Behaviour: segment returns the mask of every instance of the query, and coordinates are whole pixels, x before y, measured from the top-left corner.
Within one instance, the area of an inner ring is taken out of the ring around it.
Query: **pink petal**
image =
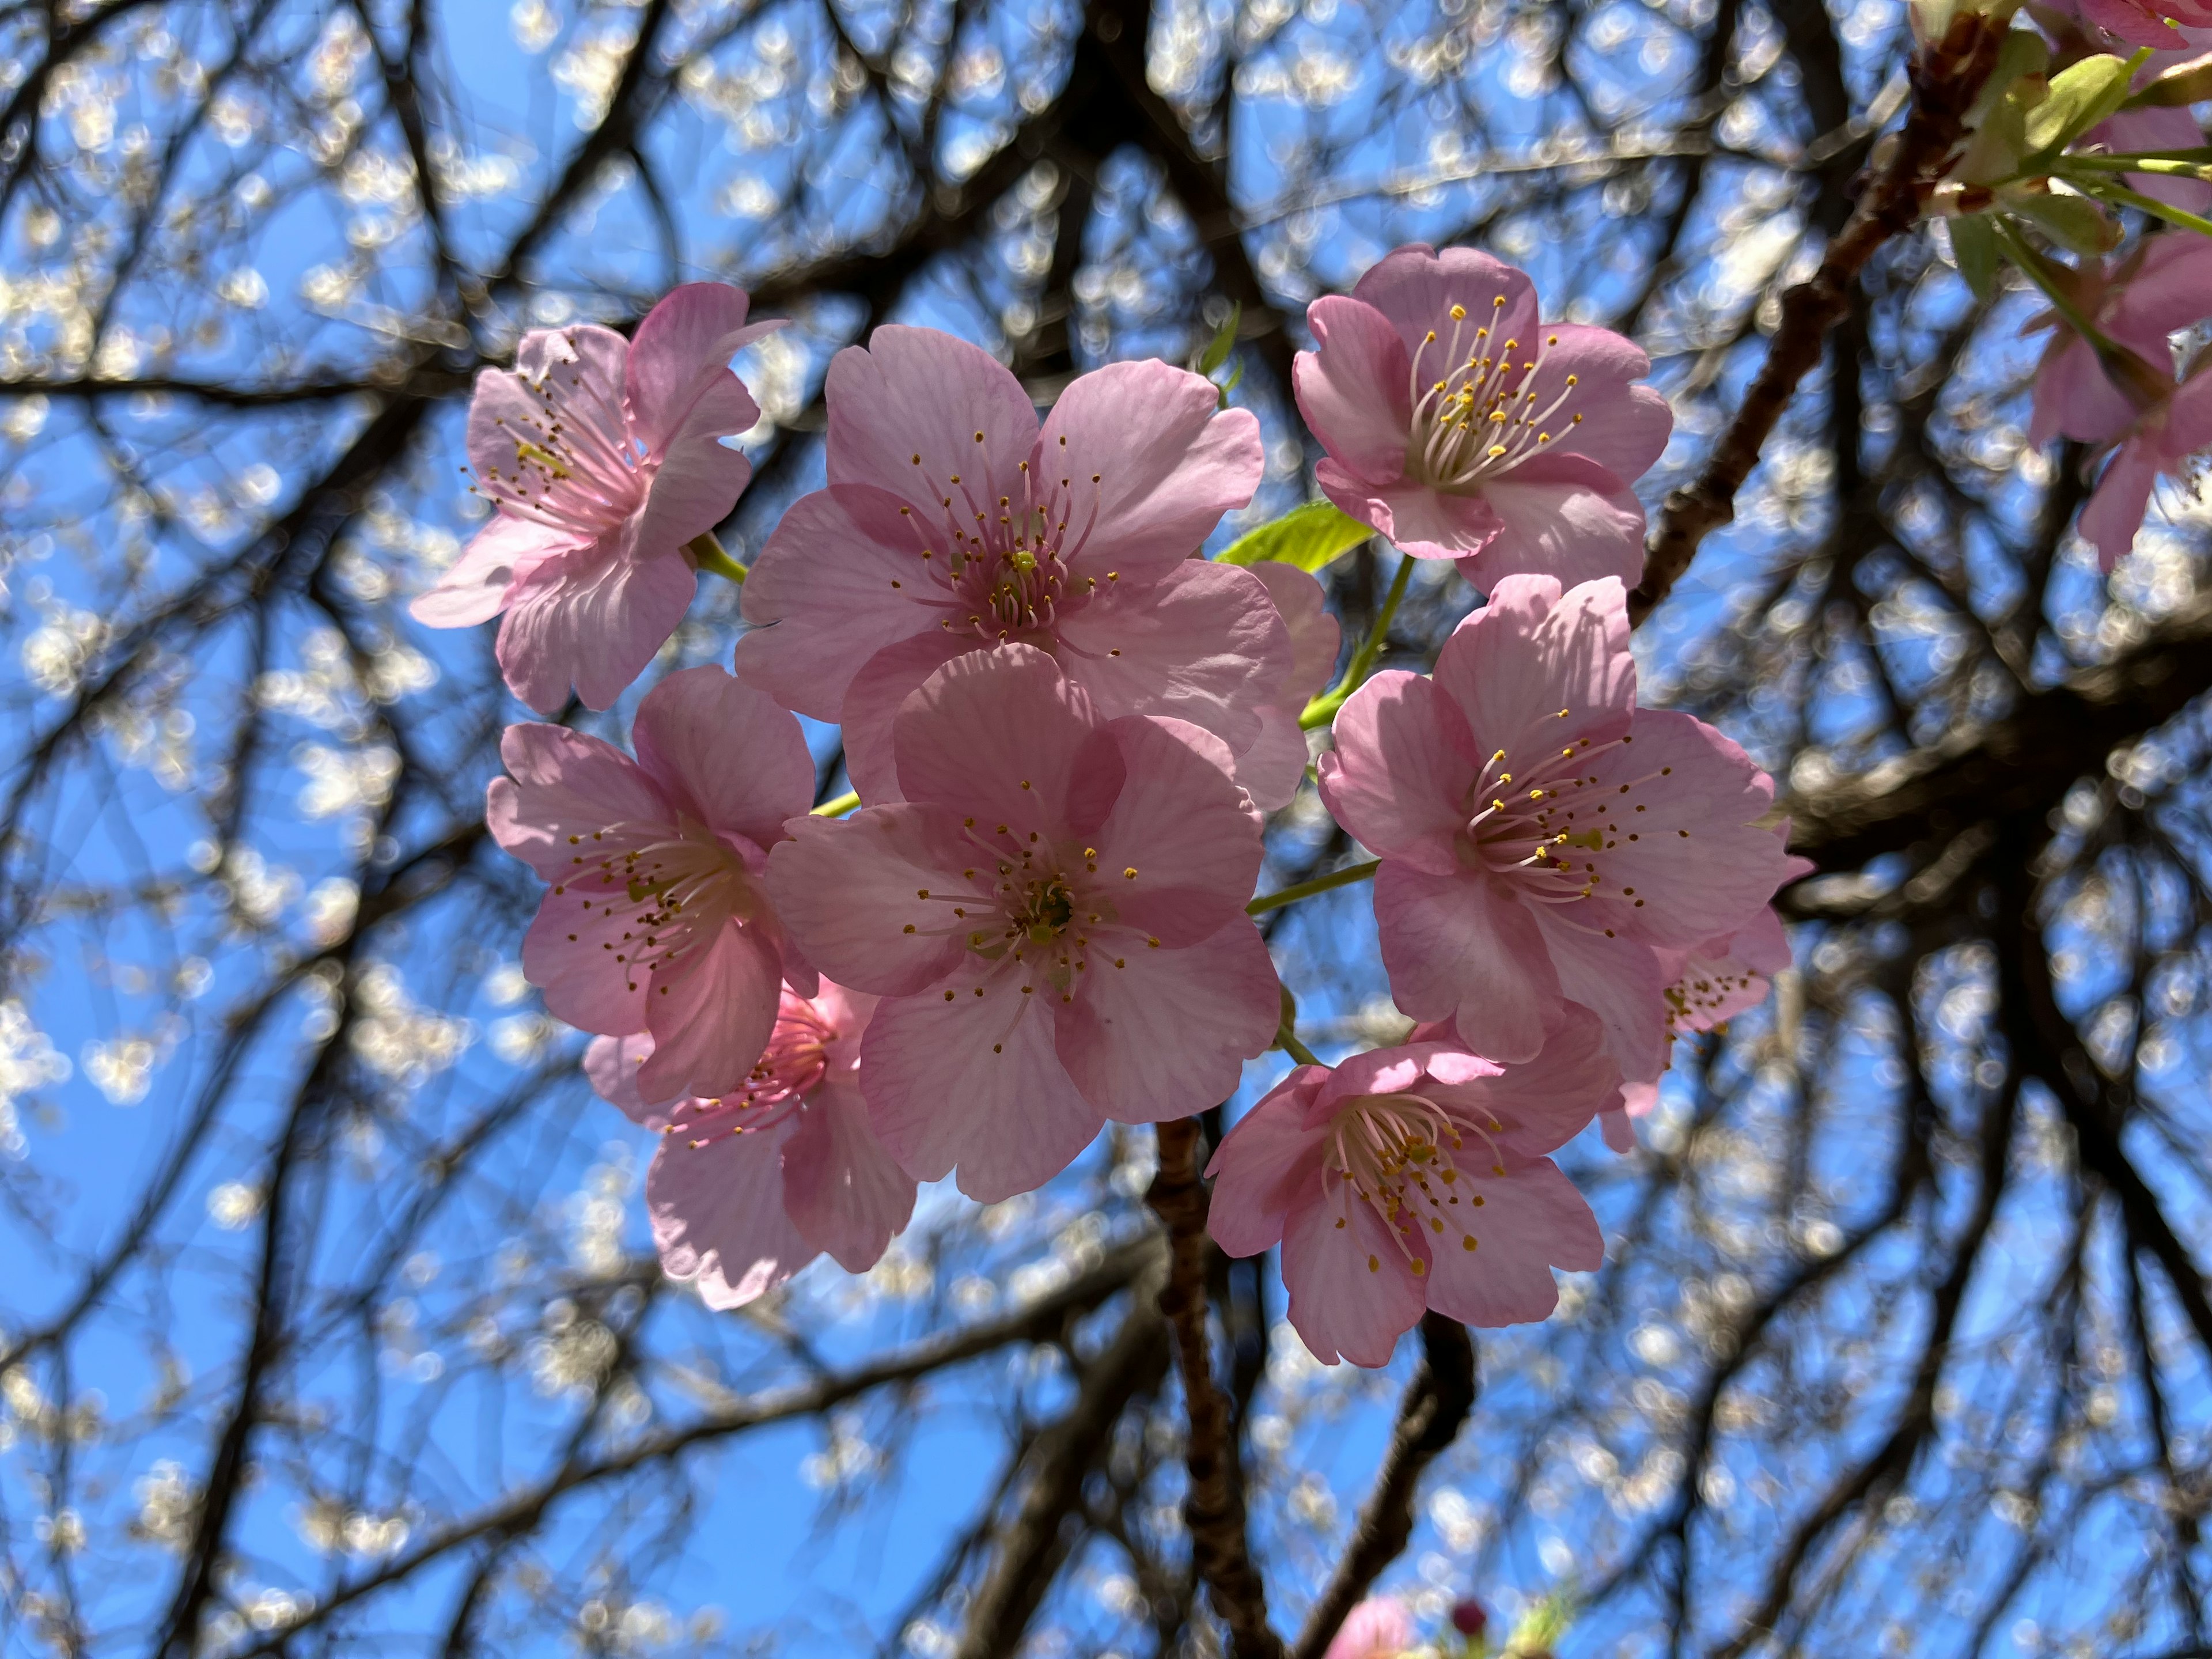
[[[1182,723],[1133,716],[1113,721],[1105,731],[1113,748],[1100,741],[1085,751],[1084,759],[1097,775],[1115,770],[1109,756],[1118,751],[1124,781],[1105,821],[1095,829],[1096,863],[1109,884],[1115,911],[1108,921],[1158,937],[1169,951],[1203,940],[1241,913],[1258,874],[1264,852],[1257,817],[1227,774],[1228,755],[1217,740]]]
[[[702,1298],[710,1309],[729,1309],[750,1302],[788,1278],[818,1253],[801,1235],[784,1209],[781,1150],[791,1132],[786,1124],[765,1131],[718,1134],[696,1147],[678,1138],[664,1142],[647,1174],[647,1201],[664,1272],[674,1280],[695,1280]]]
[[[1592,757],[1587,775],[1594,779],[1582,822],[1601,817],[1607,843],[1595,862],[1600,881],[1592,897],[1561,910],[1577,926],[1610,928],[1651,944],[1686,950],[1717,932],[1749,925],[1789,874],[1788,854],[1771,830],[1757,823],[1771,806],[1771,781],[1731,738],[1689,715],[1666,710],[1638,710],[1629,744]]]
[[[640,1095],[656,1103],[684,1097],[714,1098],[739,1092],[774,1029],[781,985],[781,955],[757,928],[728,922],[678,961],[654,969],[645,1011],[656,1045],[636,1077]]]
[[[2106,374],[2091,347],[2069,330],[2057,330],[2042,358],[2034,380],[2028,441],[2039,447],[2062,435],[2092,444],[2108,443],[2134,425],[2136,410]]]
[[[963,485],[981,501],[1018,483],[1020,463],[1029,459],[1039,429],[1035,408],[1012,374],[985,350],[936,330],[889,325],[876,329],[866,348],[849,347],[834,357],[826,379],[828,479],[831,484],[866,484],[895,491],[916,505],[935,509],[942,494],[959,498]]]
[[[622,406],[622,386],[629,343],[614,331],[598,325],[581,325],[557,331],[533,331],[525,335],[518,348],[515,372],[485,369],[477,375],[467,420],[465,442],[471,466],[482,479],[516,475],[517,438],[544,425],[548,398],[557,405],[562,420],[588,422],[609,449],[619,451],[628,437]]]
[[[662,452],[704,395],[727,396],[718,377],[736,380],[729,362],[744,344],[781,325],[747,329],[749,299],[744,289],[715,281],[677,286],[653,307],[637,326],[625,363],[624,390],[632,434],[650,454]],[[723,428],[742,433],[754,422]],[[752,401],[739,382],[737,389],[749,404]]]
[[[799,1126],[784,1151],[784,1197],[792,1219],[808,1243],[829,1254],[850,1273],[865,1272],[879,1260],[891,1238],[905,1226],[912,1213],[916,1188],[878,1139],[859,1089],[842,1081],[825,1084],[806,1100]]]
[[[1387,860],[1376,874],[1374,901],[1382,952],[1395,1000],[1414,1019],[1453,1018],[1468,1046],[1494,1060],[1510,1063],[1533,1059],[1541,1049],[1559,988],[1542,937],[1527,909],[1480,875],[1437,876]]]
[[[1361,844],[1383,856],[1440,877],[1459,871],[1458,840],[1468,822],[1467,793],[1479,773],[1463,721],[1446,696],[1430,679],[1398,670],[1374,675],[1339,711],[1334,724],[1336,749],[1322,756],[1318,766],[1321,796],[1333,816]]]
[[[1187,561],[1176,565],[1158,583],[1132,589],[1127,580],[1070,614],[1057,628],[1062,647],[1055,653],[1070,681],[1081,687],[1102,715],[1159,714],[1188,721],[1216,734],[1235,752],[1249,746],[1261,728],[1258,708],[1290,675],[1293,659],[1289,635],[1260,580],[1240,568]]]
[[[1402,1604],[1393,1598],[1376,1597],[1362,1601],[1347,1614],[1323,1656],[1323,1659],[1397,1659],[1419,1645],[1411,1617]]]
[[[653,1053],[652,1036],[641,1031],[629,1035],[595,1036],[586,1048],[581,1066],[594,1091],[641,1127],[657,1132],[666,1128],[672,1120],[669,1113],[646,1103],[637,1086],[637,1070]]]
[[[495,513],[434,586],[417,596],[409,607],[410,615],[425,624],[441,628],[471,626],[490,619],[502,610],[509,586],[519,576],[525,577],[543,560],[574,550],[579,544],[544,527],[503,513]]]
[[[1097,724],[1080,693],[1071,690],[1053,658],[1029,645],[1010,644],[967,654],[938,669],[905,702],[893,725],[893,745],[901,793],[909,801],[939,803],[978,818],[988,817],[1052,837],[1064,833],[1078,751]]]
[[[2115,153],[2136,153],[2170,149],[2191,149],[2205,143],[2205,135],[2188,110],[2182,107],[2147,107],[2118,112],[2090,131],[2086,139]],[[2202,215],[2212,205],[2212,185],[2199,180],[2132,173],[2125,177],[2130,187],[2192,213]],[[2163,234],[2149,238],[2152,249],[2168,240],[2185,244],[2202,240],[2190,236],[2172,237]],[[2197,304],[2203,307],[2206,290],[2201,285],[2197,290]],[[2187,326],[2201,312],[2171,327]]]
[[[1431,381],[1442,376],[1446,362],[1463,361],[1474,345],[1477,328],[1491,328],[1490,340],[1531,340],[1539,322],[1534,285],[1523,272],[1475,249],[1452,246],[1438,253],[1425,244],[1410,244],[1395,250],[1364,274],[1353,289],[1353,297],[1375,307],[1396,327],[1403,345]],[[1464,321],[1455,357],[1452,351],[1455,321]],[[1464,319],[1455,319],[1449,313],[1455,303],[1468,313]],[[1437,336],[1433,344],[1425,340],[1431,330]],[[1500,296],[1506,301],[1501,308],[1492,302]]]
[[[1180,949],[1150,949],[1140,940],[1101,941],[1091,945],[1088,968],[1067,993],[1050,994],[1049,1005],[1058,1015],[1057,1050],[1061,1064],[1085,1099],[1103,1116],[1122,1122],[1158,1122],[1192,1115],[1235,1093],[1244,1060],[1263,1053],[1273,1040],[1279,1019],[1280,990],[1265,945],[1250,919],[1239,916],[1200,943]]]
[[[841,722],[845,763],[854,789],[871,805],[902,799],[893,747],[893,725],[901,708],[940,667],[978,647],[975,635],[931,631],[902,638],[875,653],[852,679],[844,695]]]
[[[650,483],[634,532],[635,547],[640,556],[683,555],[688,543],[720,525],[730,514],[751,477],[751,462],[741,451],[720,442],[721,433],[746,430],[758,420],[758,410],[733,375],[725,374],[732,390],[722,397],[701,401],[693,422],[678,432]],[[730,424],[745,413],[754,417],[742,425]]]
[[[1485,756],[1502,748],[1508,769],[1584,737],[1602,744],[1620,734],[1634,706],[1637,675],[1629,649],[1625,589],[1614,580],[1585,583],[1561,593],[1559,582],[1547,577],[1516,575],[1498,582],[1486,605],[1459,625],[1439,653],[1434,680],[1462,714],[1476,749]]]
[[[1620,1086],[1620,1070],[1607,1053],[1601,1023],[1588,1008],[1571,1004],[1563,1006],[1540,1053],[1531,1062],[1507,1067],[1486,1066],[1489,1075],[1474,1076],[1440,1060],[1431,1060],[1431,1074],[1457,1069],[1460,1081],[1437,1080],[1425,1091],[1432,1099],[1474,1121],[1504,1126],[1492,1131],[1502,1147],[1527,1155],[1547,1154],[1576,1137],[1594,1116],[1613,1103]]]
[[[1303,781],[1310,758],[1306,737],[1296,714],[1281,705],[1270,704],[1261,709],[1261,731],[1249,747],[1235,757],[1235,779],[1263,812],[1273,812],[1290,804]]]
[[[1328,685],[1341,647],[1341,626],[1327,608],[1326,591],[1314,576],[1294,565],[1273,561],[1259,561],[1248,568],[1250,574],[1261,582],[1286,629],[1292,653],[1290,677],[1280,696],[1285,705],[1302,704]]]
[[[2154,441],[2140,434],[2122,445],[2103,473],[2079,518],[2079,533],[2098,549],[2100,569],[2108,574],[2130,552],[2160,468]]]
[[[547,893],[523,941],[522,963],[527,981],[539,988],[548,1012],[580,1030],[620,1036],[647,1029],[650,978],[617,957],[627,954],[629,919],[591,901],[580,888]]]
[[[1325,1127],[1309,1127],[1304,1121],[1309,1103],[1328,1074],[1326,1067],[1298,1066],[1239,1120],[1214,1153],[1205,1172],[1212,1185],[1207,1225],[1213,1240],[1231,1256],[1245,1257],[1259,1254],[1280,1242],[1288,1213],[1306,1188],[1317,1183],[1326,1139]]]
[[[935,991],[881,1003],[863,1040],[862,1084],[878,1135],[909,1176],[933,1181],[957,1164],[959,1190],[982,1202],[994,1202],[1037,1188],[1064,1170],[1097,1135],[1103,1118],[1081,1096],[1055,1056],[1053,1018],[1034,981],[1010,961],[994,969],[979,961],[980,975],[957,975],[949,982],[950,1000]]]
[[[1466,1189],[1483,1198],[1483,1208],[1469,1212],[1466,1234],[1437,1238],[1427,1290],[1429,1307],[1475,1327],[1492,1328],[1547,1319],[1559,1297],[1553,1267],[1590,1272],[1603,1265],[1603,1238],[1589,1206],[1570,1180],[1547,1158],[1524,1159],[1507,1153],[1503,1178],[1474,1158],[1460,1165]],[[1478,1248],[1467,1249],[1464,1240],[1472,1237]]]
[[[1624,1077],[1644,1081],[1657,1077],[1668,1056],[1663,996],[1666,981],[1655,953],[1649,946],[1627,937],[1608,938],[1589,924],[1559,915],[1560,910],[1582,911],[1588,902],[1572,906],[1535,908],[1535,919],[1563,997],[1594,1013],[1603,1026],[1606,1051]]]
[[[1297,354],[1293,363],[1293,387],[1299,411],[1315,437],[1350,477],[1377,483],[1391,483],[1403,477],[1411,420],[1410,360],[1406,344],[1389,319],[1360,299],[1327,295],[1308,307],[1308,321],[1318,349]]]
[[[808,811],[815,787],[815,767],[795,716],[718,666],[706,665],[672,673],[647,694],[638,706],[632,734],[639,763],[682,808],[714,831],[738,833],[763,848],[782,837],[784,820]]]
[[[1154,359],[1110,364],[1079,377],[1062,392],[1044,423],[1032,465],[1047,490],[1061,485],[1069,527],[1070,572],[1104,580],[1116,571],[1125,581],[1163,575],[1198,550],[1224,514],[1248,503],[1265,472],[1259,422],[1248,410],[1219,410],[1212,382]]]
[[[696,574],[684,558],[672,556],[635,562],[622,556],[603,556],[593,565],[581,551],[541,564],[515,593],[501,629],[496,653],[507,684],[518,697],[543,714],[558,711],[573,686],[587,708],[610,708],[640,675],[679,624],[696,591]]]
[[[1484,486],[1481,497],[1498,526],[1480,552],[1462,557],[1458,568],[1472,585],[1490,590],[1502,579],[1517,574],[1549,575],[1570,585],[1611,578],[1626,583],[1639,580],[1644,556],[1645,515],[1638,497],[1608,470],[1587,458],[1563,453],[1541,457]]]
[[[1498,536],[1500,522],[1482,497],[1447,495],[1407,477],[1388,483],[1368,483],[1352,475],[1330,457],[1316,463],[1316,479],[1323,494],[1344,513],[1372,526],[1403,554],[1421,558],[1456,558],[1478,553]]]
[[[1655,388],[1641,383],[1650,372],[1650,358],[1633,341],[1604,328],[1560,322],[1543,327],[1544,356],[1534,374],[1520,386],[1531,413],[1559,406],[1540,429],[1552,432],[1549,453],[1581,455],[1596,462],[1620,482],[1632,483],[1655,465],[1667,446],[1674,421],[1670,404]],[[1571,374],[1578,384],[1570,388],[1565,382]]]
[[[942,611],[932,605],[945,591],[931,564],[921,557],[926,542],[896,495],[882,489],[845,485],[809,494],[791,505],[751,568],[742,592],[741,611],[750,629],[737,643],[736,672],[790,708],[828,722],[840,720],[843,699],[856,672],[877,653],[916,634],[939,635]]]
[[[579,861],[571,836],[587,840],[617,823],[669,821],[670,807],[653,782],[627,756],[602,740],[555,726],[530,722],[509,726],[501,738],[501,757],[513,779],[495,779],[489,790],[486,816],[488,829],[503,849],[526,862],[547,881],[562,881]]]
[[[1616,1105],[1607,1109],[1600,1114],[1602,1139],[1607,1148],[1617,1154],[1624,1155],[1635,1150],[1638,1143],[1629,1112]],[[1656,1085],[1624,1085],[1624,1097],[1629,1089],[1652,1091],[1656,1099]]]
[[[1282,1241],[1281,1273],[1289,1297],[1288,1318],[1310,1351],[1324,1364],[1343,1359],[1370,1368],[1388,1364],[1399,1336],[1418,1322],[1425,1307],[1423,1282],[1409,1273],[1396,1241],[1370,1206],[1355,1199],[1322,1198],[1318,1180],[1288,1219]]]
[[[808,960],[838,983],[884,995],[902,995],[934,985],[967,954],[950,904],[917,897],[921,891],[963,891],[956,818],[948,824],[929,809],[895,805],[867,808],[842,821],[795,817],[787,827],[793,839],[780,842],[771,851],[764,883],[779,917]]]

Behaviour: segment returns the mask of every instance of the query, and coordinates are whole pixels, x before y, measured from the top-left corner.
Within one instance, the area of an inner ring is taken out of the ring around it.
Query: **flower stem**
[[[1339,684],[1310,702],[1300,717],[1300,728],[1309,730],[1328,725],[1345,702],[1364,683],[1381,652],[1395,615],[1408,587],[1414,559],[1403,552],[1383,603],[1369,635],[1355,653]]]
[[[1246,907],[1249,915],[1258,915],[1320,893],[1370,878],[1379,867],[1380,860],[1373,860],[1304,881],[1271,894],[1255,898]]]
[[[713,572],[740,586],[746,580],[747,570],[725,551],[713,531],[708,531],[691,539],[685,546],[698,569]]]
[[[849,792],[817,805],[811,810],[811,815],[829,817],[839,817],[860,805],[860,798],[856,792]]]
[[[2014,263],[2042,293],[2068,326],[2103,357],[2121,349],[2090,321],[2045,260],[2002,216],[1992,217],[1996,235],[2004,243]]]
[[[1309,1048],[1301,1042],[1287,1024],[1279,1029],[1274,1046],[1282,1050],[1303,1065],[1318,1066],[1322,1064]]]
[[[2212,221],[2125,186],[2112,179],[2085,184],[2083,187],[2101,199],[2127,205],[2179,227],[2212,236]]]

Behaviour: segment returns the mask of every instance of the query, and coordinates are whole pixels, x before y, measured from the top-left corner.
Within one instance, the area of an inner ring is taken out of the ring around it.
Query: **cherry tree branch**
[[[1464,1325],[1431,1311],[1420,1322],[1425,1356],[1403,1398],[1391,1443],[1381,1466],[1376,1484],[1334,1575],[1311,1609],[1290,1659],[1320,1659],[1345,1619],[1385,1569],[1405,1550],[1412,1536],[1418,1485],[1428,1465],[1453,1443],[1473,1408],[1478,1389],[1474,1346]]]
[[[1173,1329],[1189,1426],[1185,1458],[1189,1482],[1184,1512],[1199,1576],[1208,1588],[1213,1609],[1229,1628],[1235,1659],[1283,1659],[1283,1644],[1268,1624],[1264,1583],[1249,1553],[1243,1486],[1227,1401],[1212,1376],[1206,1278],[1208,1197],[1199,1171],[1200,1127],[1187,1119],[1158,1125],[1158,1168],[1146,1200],[1168,1228],[1170,1250],[1169,1274],[1160,1294],[1159,1305]]]
[[[1853,286],[1879,247],[1917,222],[1923,190],[1933,183],[1963,136],[1965,115],[1995,65],[1998,47],[2009,22],[1962,11],[1943,39],[1914,62],[1912,112],[1894,140],[1877,146],[1873,170],[1855,210],[1827,248],[1815,275],[1782,295],[1781,318],[1763,366],[1694,483],[1670,493],[1648,546],[1642,580],[1628,597],[1632,624],[1639,624],[1662,601],[1690,564],[1705,536],[1733,519],[1736,497],[1800,383],[1821,360],[1827,332],[1848,313]]]

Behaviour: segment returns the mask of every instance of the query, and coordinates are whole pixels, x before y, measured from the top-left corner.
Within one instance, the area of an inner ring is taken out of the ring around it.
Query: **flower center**
[[[650,471],[630,437],[618,398],[585,376],[582,365],[572,357],[552,365],[533,380],[517,371],[512,377],[534,399],[537,408],[526,415],[497,417],[495,424],[513,446],[513,462],[480,471],[472,490],[511,514],[565,534],[595,539],[619,526],[638,509],[650,482]]]
[[[1462,1129],[1470,1129],[1490,1146],[1492,1174],[1505,1174],[1492,1135],[1502,1126],[1461,1122],[1425,1096],[1405,1094],[1357,1096],[1339,1110],[1325,1151],[1324,1182],[1334,1177],[1341,1209],[1334,1226],[1346,1229],[1352,1201],[1365,1202],[1389,1230],[1411,1273],[1425,1277],[1428,1255],[1413,1247],[1425,1226],[1432,1238],[1455,1231],[1465,1252],[1478,1248],[1469,1218],[1485,1201],[1470,1186],[1463,1189],[1454,1155],[1465,1151]],[[1380,1259],[1370,1255],[1370,1272],[1380,1272]]]
[[[1503,748],[1494,752],[1470,789],[1463,839],[1472,862],[1496,876],[1515,881],[1523,896],[1537,902],[1561,904],[1596,896],[1605,882],[1603,854],[1666,830],[1648,819],[1648,803],[1635,799],[1638,786],[1672,774],[1671,765],[1627,781],[1607,778],[1589,769],[1590,763],[1610,750],[1632,744],[1632,735],[1607,741],[1580,738],[1543,751],[1518,766]],[[1641,908],[1646,902],[1631,885],[1605,893]],[[1555,718],[1567,719],[1572,711],[1562,708]],[[1689,831],[1675,827],[1674,833],[1686,839]]]
[[[1414,356],[1408,380],[1413,411],[1407,455],[1407,472],[1438,489],[1464,493],[1510,471],[1547,446],[1556,432],[1581,423],[1581,413],[1562,416],[1578,384],[1578,376],[1569,374],[1558,395],[1540,410],[1537,377],[1559,337],[1549,333],[1531,356],[1524,357],[1519,339],[1495,339],[1496,319],[1506,303],[1503,295],[1494,298],[1492,324],[1474,328],[1472,341],[1462,341],[1469,315],[1462,304],[1451,306],[1452,335],[1431,367],[1430,348],[1438,343],[1437,331],[1431,329]],[[1441,368],[1441,378],[1423,381]]]
[[[738,854],[704,826],[687,819],[677,824],[617,823],[586,836],[572,836],[574,873],[554,890],[560,895],[574,885],[585,893],[582,908],[598,912],[622,931],[600,943],[633,993],[638,988],[639,976],[684,967],[700,941],[711,941],[729,920],[749,921],[758,912],[749,872]]]
[[[781,992],[777,1020],[767,1047],[740,1092],[715,1100],[690,1100],[676,1109],[690,1109],[686,1117],[670,1125],[667,1133],[689,1137],[693,1148],[705,1146],[715,1134],[757,1133],[774,1127],[803,1109],[805,1097],[818,1086],[829,1071],[829,1048],[841,1035],[811,1003],[787,988]]]
[[[988,483],[954,471],[940,480],[928,474],[918,453],[912,456],[915,483],[939,503],[935,520],[907,506],[899,510],[915,525],[926,578],[943,593],[931,604],[944,612],[939,627],[952,632],[969,631],[988,642],[1050,634],[1059,618],[1086,602],[1100,584],[1096,576],[1073,574],[1069,568],[1096,524],[1103,495],[1102,475],[1092,474],[1086,486],[1069,475],[1042,479],[1029,461],[1020,462],[1015,490],[993,495]],[[1066,465],[1065,439],[1060,439],[1060,463]],[[1079,504],[1087,489],[1088,508]]]

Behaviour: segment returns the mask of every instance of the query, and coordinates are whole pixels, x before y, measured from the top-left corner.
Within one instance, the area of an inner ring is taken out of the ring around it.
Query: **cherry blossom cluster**
[[[601,1095],[663,1136],[647,1193],[663,1264],[717,1307],[753,1299],[823,1252],[856,1272],[877,1261],[930,1180],[994,1202],[1050,1181],[1112,1123],[1182,1119],[1235,1095],[1246,1064],[1277,1046],[1306,1059],[1255,915],[1299,895],[1255,897],[1266,817],[1307,782],[1371,860],[1310,884],[1317,891],[1370,872],[1383,968],[1413,1032],[1406,1043],[1292,1071],[1227,1135],[1212,1158],[1212,1232],[1234,1255],[1279,1248],[1293,1322],[1316,1355],[1379,1365],[1425,1307],[1483,1326],[1546,1317],[1559,1269],[1595,1269],[1603,1245],[1592,1211],[1550,1155],[1595,1120],[1624,1148],[1681,1030],[1704,1030],[1759,1000],[1789,951],[1767,901],[1793,872],[1767,777],[1726,736],[1685,714],[1638,708],[1626,603],[1644,533],[1634,484],[1667,444],[1671,416],[1638,347],[1604,329],[1543,320],[1528,277],[1480,252],[1409,246],[1314,307],[1295,385],[1328,500],[1413,560],[1450,560],[1486,601],[1449,636],[1431,673],[1335,672],[1342,642],[1320,582],[1296,564],[1209,562],[1199,550],[1262,479],[1260,425],[1203,376],[1157,361],[1116,363],[1077,377],[1046,413],[988,352],[932,329],[885,325],[827,373],[826,486],[793,503],[748,571],[712,538],[749,478],[732,437],[758,416],[730,361],[760,331],[733,288],[679,288],[624,338],[593,325],[536,333],[478,385],[467,431],[471,471],[495,514],[415,614],[441,626],[501,618],[498,659],[514,694],[544,713],[614,703],[668,641],[707,567],[744,582],[735,660],[665,675],[635,703],[629,752],[557,723],[512,726],[486,810],[492,835],[549,884],[522,957],[552,1014],[595,1036],[586,1068]],[[822,810],[798,714],[838,725],[855,797]]]

